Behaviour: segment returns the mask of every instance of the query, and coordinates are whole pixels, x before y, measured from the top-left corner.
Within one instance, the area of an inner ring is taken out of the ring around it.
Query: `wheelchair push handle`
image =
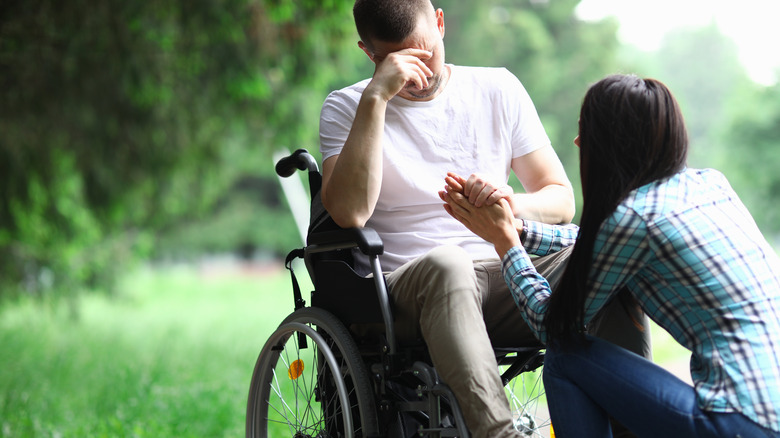
[[[278,175],[285,178],[290,176],[297,170],[308,170],[311,172],[318,172],[318,166],[316,161],[312,155],[305,149],[298,149],[290,155],[279,160],[275,166],[275,170]]]

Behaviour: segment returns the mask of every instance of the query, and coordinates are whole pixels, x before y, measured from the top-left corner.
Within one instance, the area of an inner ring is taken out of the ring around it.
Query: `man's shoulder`
[[[512,81],[518,81],[517,77],[505,67],[490,67],[474,66],[452,65],[455,74],[463,77],[467,77],[475,78],[481,81],[489,80]]]
[[[476,90],[481,93],[488,95],[513,95],[521,91],[523,87],[520,81],[514,74],[504,67],[453,66],[453,77],[461,88]]]
[[[370,81],[372,79],[368,78],[348,86],[330,92],[326,99],[327,100],[344,100],[359,101],[360,98],[364,90]]]

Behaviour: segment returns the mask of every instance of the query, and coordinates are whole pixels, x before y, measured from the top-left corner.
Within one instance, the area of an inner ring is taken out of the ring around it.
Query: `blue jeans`
[[[780,433],[764,428],[739,413],[717,413],[702,411],[698,406],[694,388],[652,362],[606,341],[588,336],[587,342],[568,345],[564,350],[553,344],[547,346],[543,375],[553,427],[558,438],[612,438],[609,422],[609,414],[639,437],[656,438],[726,437],[733,438],[780,438]]]

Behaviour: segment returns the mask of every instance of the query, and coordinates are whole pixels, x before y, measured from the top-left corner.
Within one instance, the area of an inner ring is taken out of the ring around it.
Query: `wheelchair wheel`
[[[246,436],[250,438],[283,437],[305,438],[310,437],[364,437],[378,434],[376,406],[368,373],[353,339],[342,323],[329,312],[315,308],[302,308],[287,317],[267,341],[257,360],[250,387],[247,410]]]
[[[539,353],[538,359],[535,359],[529,370],[519,374],[505,385],[505,391],[509,400],[510,408],[512,413],[515,429],[519,431],[522,436],[538,438],[547,438],[551,436],[550,427],[551,423],[542,380],[543,367],[541,365],[543,358],[543,353]]]

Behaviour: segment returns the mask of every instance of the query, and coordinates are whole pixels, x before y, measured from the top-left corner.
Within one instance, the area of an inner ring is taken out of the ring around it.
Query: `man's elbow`
[[[335,205],[323,196],[323,205],[335,223],[342,228],[347,228],[364,227],[370,215],[362,214],[356,211],[356,209],[340,205]]]
[[[564,212],[561,223],[566,224],[571,223],[576,213],[576,208],[574,204],[574,202],[572,202],[570,207]]]
[[[357,228],[364,227],[367,221],[367,217],[366,219],[354,214],[334,214],[329,212],[332,218],[337,225],[342,228]]]
[[[545,223],[554,224],[565,224],[570,223],[574,218],[576,211],[576,203],[573,190],[571,186],[566,184],[551,184],[544,187],[543,191],[537,192],[537,195],[541,195],[544,199],[538,212],[539,217],[535,219]],[[534,219],[533,215],[528,218]]]
[[[562,210],[562,219],[561,223],[569,223],[573,220],[576,213],[576,202],[573,190],[569,185],[568,190],[569,192],[564,203],[564,206]]]

